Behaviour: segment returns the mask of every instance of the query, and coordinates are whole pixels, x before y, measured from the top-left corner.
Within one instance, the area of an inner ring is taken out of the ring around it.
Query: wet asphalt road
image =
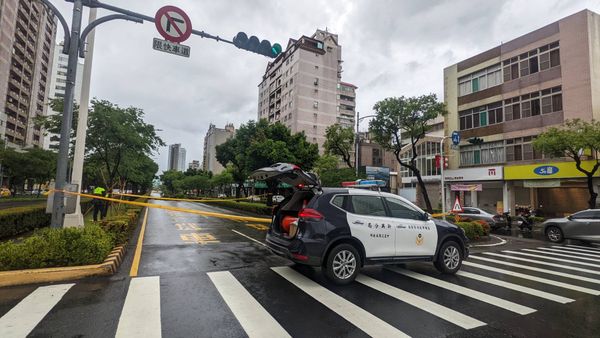
[[[300,267],[271,254],[260,242],[264,241],[265,225],[239,222],[150,208],[137,278],[129,277],[137,238],[137,232],[128,248],[125,261],[116,276],[86,279],[52,286],[40,285],[0,288],[0,337],[18,336],[47,337],[107,337],[118,336],[209,337],[282,336],[286,334],[296,337],[365,337],[369,334],[387,336],[406,334],[415,337],[597,337],[600,329],[600,249],[571,246],[554,247],[548,243],[517,237],[504,246],[475,248],[461,275],[441,276],[427,262],[388,268],[377,266],[365,267],[361,281],[344,287],[335,286],[324,279],[319,269]],[[233,213],[214,206],[185,202],[155,202],[179,207]],[[59,292],[49,287],[65,288]]]

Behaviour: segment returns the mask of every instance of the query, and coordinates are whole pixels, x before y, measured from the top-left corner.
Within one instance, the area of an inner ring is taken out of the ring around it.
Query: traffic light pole
[[[440,163],[441,185],[442,213],[442,217],[445,222],[446,218],[446,201],[445,190],[444,169],[445,165],[444,154],[444,141],[449,137],[447,136],[443,136],[440,142]]]

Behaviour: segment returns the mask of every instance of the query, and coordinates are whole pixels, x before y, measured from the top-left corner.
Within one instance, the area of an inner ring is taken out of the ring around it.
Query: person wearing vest
[[[102,219],[106,216],[105,205],[104,201],[100,199],[93,199],[92,202],[94,210],[93,211],[93,221],[96,222],[98,221],[98,215],[100,212],[100,215]],[[100,196],[105,196],[105,194],[106,190],[102,187],[99,186],[93,189],[93,195]]]

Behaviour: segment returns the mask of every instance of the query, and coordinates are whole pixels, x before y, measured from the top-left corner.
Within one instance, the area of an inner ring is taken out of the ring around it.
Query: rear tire
[[[339,285],[345,285],[354,281],[360,269],[360,255],[354,246],[345,243],[335,246],[329,253],[325,267],[325,273],[329,280]]]
[[[559,227],[555,226],[551,226],[546,229],[546,235],[549,241],[555,243],[559,243],[563,241],[564,241],[564,235],[562,231]]]
[[[462,264],[463,257],[463,253],[461,248],[459,244],[454,241],[446,241],[441,247],[438,253],[436,261],[435,260],[434,265],[441,273],[448,274],[455,274],[460,268]]]

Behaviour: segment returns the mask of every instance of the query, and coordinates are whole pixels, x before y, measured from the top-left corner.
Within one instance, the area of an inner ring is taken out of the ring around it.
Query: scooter
[[[516,218],[518,227],[521,231],[526,230],[527,230],[531,231],[533,226],[533,222],[530,217],[523,215],[518,215]]]

